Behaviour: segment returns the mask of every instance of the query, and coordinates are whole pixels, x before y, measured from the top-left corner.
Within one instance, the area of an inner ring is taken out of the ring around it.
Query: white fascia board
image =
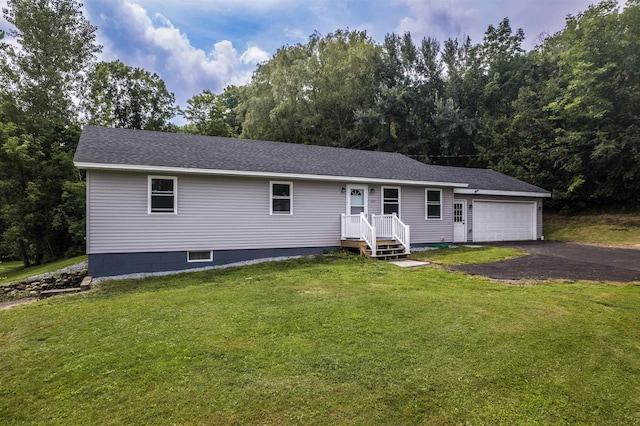
[[[454,193],[457,194],[487,195],[504,196],[534,197],[537,198],[551,198],[551,193],[516,191],[492,190],[473,189],[467,188],[454,188]]]
[[[390,184],[403,185],[412,185],[440,187],[464,188],[468,186],[467,183],[420,181],[387,179],[344,176],[320,175],[267,172],[230,170],[189,168],[162,166],[150,166],[96,163],[74,162],[75,166],[80,169],[97,170],[137,171],[141,172],[164,173],[214,175],[250,177],[259,177],[283,179],[295,179],[349,182]]]

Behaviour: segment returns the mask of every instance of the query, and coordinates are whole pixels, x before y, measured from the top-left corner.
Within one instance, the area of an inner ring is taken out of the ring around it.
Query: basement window
[[[207,251],[188,251],[187,254],[187,261],[190,262],[209,262],[213,261],[213,252],[214,251],[211,250]]]

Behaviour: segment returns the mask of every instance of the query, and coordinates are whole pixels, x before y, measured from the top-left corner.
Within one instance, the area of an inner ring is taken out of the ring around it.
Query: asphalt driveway
[[[570,243],[540,241],[503,243],[490,244],[520,249],[529,252],[528,256],[486,264],[460,265],[451,268],[456,270],[497,279],[563,279],[626,282],[640,281],[640,250],[634,249],[604,247]]]

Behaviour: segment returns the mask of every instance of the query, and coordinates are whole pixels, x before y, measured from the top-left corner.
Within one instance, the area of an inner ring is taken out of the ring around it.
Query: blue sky
[[[229,84],[243,84],[248,82],[257,63],[267,60],[282,46],[306,42],[314,31],[324,34],[346,28],[366,31],[376,42],[382,42],[386,33],[410,31],[416,41],[428,36],[435,37],[441,42],[450,37],[471,36],[473,42],[480,42],[488,24],[496,25],[505,17],[509,17],[513,28],[523,27],[526,36],[525,47],[532,48],[541,32],[553,33],[563,28],[566,14],[574,15],[586,9],[594,0],[539,0],[533,1],[511,0],[391,0],[384,1],[338,0],[85,0],[84,13],[98,29],[98,42],[105,47],[99,60],[109,61],[118,59],[129,65],[143,68],[160,75],[181,106],[192,96],[206,89],[219,93]],[[0,19],[0,28],[6,29],[7,22]],[[6,6],[6,0],[0,0],[0,6]]]

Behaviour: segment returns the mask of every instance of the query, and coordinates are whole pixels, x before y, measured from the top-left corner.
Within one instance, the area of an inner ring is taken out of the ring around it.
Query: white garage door
[[[535,208],[536,204],[531,202],[505,202],[483,201],[474,200],[473,205],[473,241],[511,241],[532,240],[536,240],[536,223],[535,218],[536,212]]]

